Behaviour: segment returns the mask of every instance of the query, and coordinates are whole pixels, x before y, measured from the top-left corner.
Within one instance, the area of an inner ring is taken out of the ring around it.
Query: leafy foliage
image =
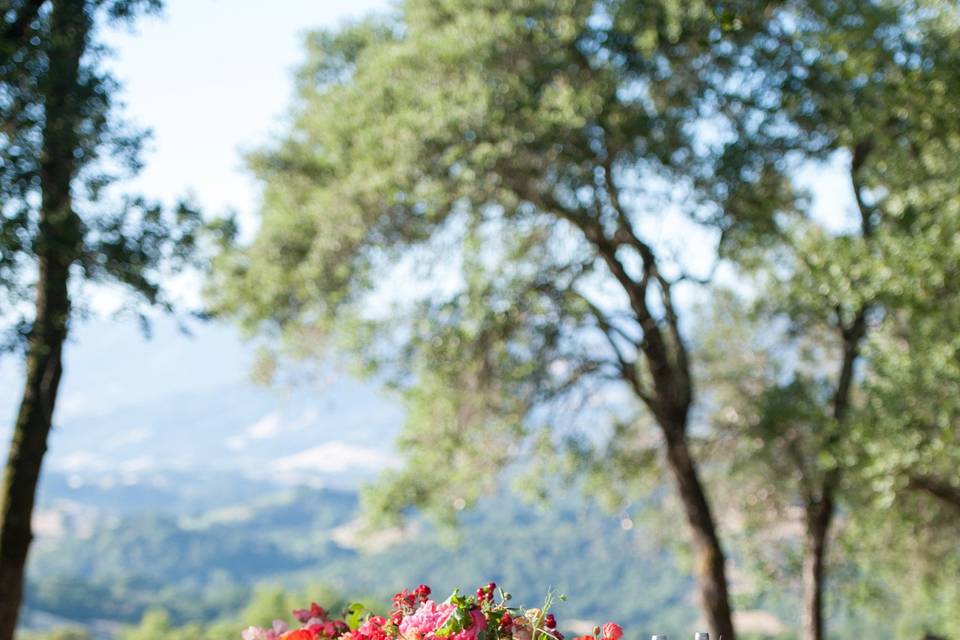
[[[17,20],[9,29],[22,29],[23,39],[5,38],[0,55],[0,120],[4,125],[0,141],[0,308],[7,333],[6,348],[20,349],[32,318],[24,303],[33,300],[38,249],[46,243],[60,242],[74,264],[71,274],[77,282],[119,284],[129,295],[130,309],[137,311],[142,303],[169,307],[160,282],[188,262],[195,248],[195,235],[201,223],[198,211],[185,201],[171,209],[137,196],[123,194],[119,182],[136,174],[141,167],[140,154],[146,135],[121,120],[114,97],[118,84],[101,66],[106,51],[94,42],[95,32],[88,39],[76,86],[71,88],[70,100],[77,112],[75,145],[69,151],[75,159],[73,192],[77,249],[67,246],[73,238],[57,238],[41,228],[40,212],[43,196],[40,189],[45,140],[60,126],[46,120],[43,95],[57,79],[45,66],[55,39],[44,2],[23,2],[9,10]],[[82,9],[94,32],[100,21],[131,20],[140,13],[160,10],[159,0],[88,1]]]

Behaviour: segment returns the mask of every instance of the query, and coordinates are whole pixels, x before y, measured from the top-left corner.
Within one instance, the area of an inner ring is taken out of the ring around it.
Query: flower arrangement
[[[421,585],[411,591],[404,589],[393,597],[391,611],[387,617],[372,614],[361,604],[351,604],[340,618],[334,618],[314,602],[309,609],[300,609],[293,612],[294,617],[300,624],[300,628],[291,628],[283,621],[275,621],[270,629],[251,627],[242,632],[242,640],[565,640],[550,609],[554,598],[549,594],[542,608],[525,609],[508,605],[510,594],[498,589],[493,582],[477,589],[474,596],[463,595],[457,590],[442,603],[430,599],[431,591],[427,585]],[[621,627],[613,622],[594,629],[592,635],[579,636],[571,640],[620,640],[623,634]]]

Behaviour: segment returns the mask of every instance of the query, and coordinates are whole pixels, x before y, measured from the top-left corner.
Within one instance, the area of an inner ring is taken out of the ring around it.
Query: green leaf
[[[362,603],[355,602],[348,605],[345,620],[350,630],[357,630],[368,616],[370,612],[368,610]]]

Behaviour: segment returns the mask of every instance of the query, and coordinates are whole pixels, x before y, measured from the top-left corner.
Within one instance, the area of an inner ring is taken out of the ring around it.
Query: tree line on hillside
[[[828,581],[870,566],[898,577],[897,583],[843,594],[845,598],[913,597],[935,632],[960,611],[949,597],[960,559],[958,268],[960,253],[960,105],[960,9],[950,1],[746,0],[405,0],[393,13],[309,36],[288,133],[249,160],[264,186],[260,228],[249,245],[226,240],[209,273],[210,310],[274,342],[277,358],[321,358],[329,345],[396,389],[409,409],[399,445],[406,466],[386,474],[366,498],[370,513],[399,518],[413,506],[447,521],[521,469],[528,484],[546,491],[564,476],[614,504],[625,504],[669,478],[673,509],[685,519],[702,609],[713,632],[735,639],[728,554],[743,544],[770,592],[802,585],[802,637],[826,637]],[[0,640],[12,637],[30,534],[29,516],[61,371],[60,353],[72,313],[70,280],[113,281],[130,287],[139,302],[164,304],[158,278],[192,252],[198,216],[184,207],[173,215],[136,197],[114,206],[101,164],[111,152],[136,169],[136,138],[118,130],[93,40],[98,19],[127,19],[158,1],[7,1],[0,65],[4,202],[0,270],[14,340],[26,357],[26,386],[4,482],[0,535]],[[809,189],[810,176],[842,187]]]
[[[459,585],[483,584],[492,580],[507,587],[517,603],[538,604],[552,587],[569,597],[557,612],[569,620],[616,619],[635,636],[661,628],[682,629],[692,625],[696,616],[687,598],[692,582],[674,563],[673,554],[657,553],[658,543],[643,522],[625,530],[621,516],[605,514],[586,500],[564,500],[537,507],[509,494],[490,498],[467,514],[454,543],[446,532],[419,520],[390,544],[359,546],[344,537],[344,525],[355,522],[360,510],[356,495],[301,489],[296,495],[279,495],[251,510],[248,518],[201,523],[147,514],[124,517],[117,523],[101,525],[83,539],[66,538],[34,550],[26,595],[26,609],[80,625],[135,624],[150,610],[164,608],[174,626],[223,620],[235,627],[243,622],[236,613],[258,585],[283,585],[288,591],[319,580],[346,595],[370,594],[372,611],[384,614],[398,586],[426,583],[441,595]],[[337,612],[321,590],[307,597]],[[638,560],[625,567],[620,558],[637,552]],[[774,610],[784,620],[790,615],[784,606]],[[277,608],[275,615],[290,612]]]

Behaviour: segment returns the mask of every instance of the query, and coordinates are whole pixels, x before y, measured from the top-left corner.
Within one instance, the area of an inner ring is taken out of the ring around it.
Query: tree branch
[[[639,350],[639,345],[629,336],[610,321],[609,317],[590,301],[584,297],[580,296],[594,318],[599,328],[609,344],[617,361],[616,366],[621,378],[629,383],[636,394],[649,408],[653,409],[653,397],[643,384],[637,372],[637,360],[628,358],[623,352],[615,336],[619,336]]]
[[[960,488],[943,479],[928,475],[918,475],[910,475],[908,479],[908,488],[915,491],[922,492],[935,497],[960,511]]]
[[[685,428],[692,394],[689,371],[686,367],[686,356],[673,360],[659,323],[650,311],[647,301],[647,286],[651,277],[656,277],[656,259],[652,249],[633,234],[631,228],[622,224],[613,238],[608,237],[599,219],[563,205],[548,189],[536,188],[527,181],[519,180],[512,185],[516,193],[539,209],[569,222],[582,232],[628,297],[630,305],[642,332],[640,348],[645,356],[653,382],[653,396],[644,389],[642,399],[665,427],[680,429],[680,436]],[[644,264],[644,276],[638,281],[632,277],[617,254],[619,248],[626,244],[637,250]],[[682,349],[678,328],[675,323],[670,329],[678,339],[676,349]],[[641,389],[627,378],[639,396]]]
[[[861,220],[861,231],[864,238],[872,236],[874,229],[874,225],[871,219],[874,210],[866,205],[862,196],[862,183],[860,179],[860,171],[874,147],[873,139],[868,137],[857,143],[853,149],[850,172],[853,189]]]
[[[673,399],[676,403],[689,404],[692,394],[692,385],[689,373],[689,366],[687,350],[679,329],[679,321],[672,301],[671,284],[659,271],[655,254],[651,246],[639,238],[623,206],[613,174],[612,160],[609,152],[602,162],[605,190],[609,205],[617,216],[618,224],[615,240],[636,250],[640,256],[644,266],[643,286],[644,294],[650,278],[656,280],[660,295],[661,303],[664,309],[665,320],[672,339],[676,357],[674,372],[681,379],[671,386],[674,394],[681,394]]]
[[[858,311],[852,322],[848,325],[844,325],[841,318],[839,322],[843,345],[843,354],[837,386],[833,400],[833,417],[838,422],[842,422],[849,407],[849,398],[853,380],[853,369],[859,354],[861,343],[866,334],[866,320],[867,306],[863,305]]]

